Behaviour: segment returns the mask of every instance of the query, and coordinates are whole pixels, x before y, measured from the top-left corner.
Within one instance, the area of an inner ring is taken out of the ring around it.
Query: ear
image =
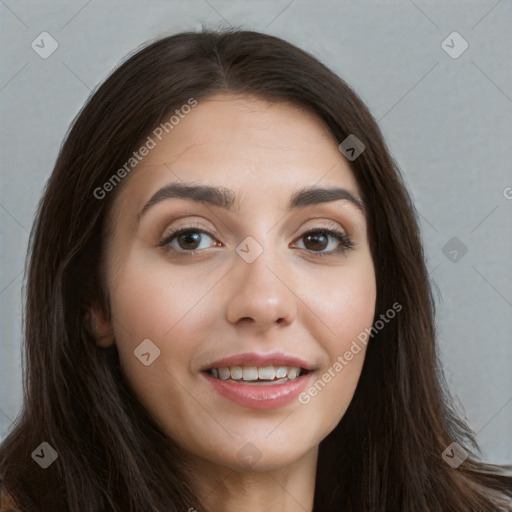
[[[110,314],[109,309],[105,305],[95,301],[88,311],[87,318],[89,330],[95,339],[98,346],[104,348],[112,347],[115,343]]]

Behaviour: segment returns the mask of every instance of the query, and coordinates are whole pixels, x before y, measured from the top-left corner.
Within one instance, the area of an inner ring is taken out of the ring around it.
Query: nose
[[[258,331],[262,332],[278,326],[284,327],[293,323],[297,316],[298,298],[293,289],[293,280],[289,271],[285,272],[283,264],[278,264],[277,258],[272,256],[269,250],[264,250],[260,256],[250,264],[239,257],[231,273],[232,291],[226,309],[226,320],[233,325],[247,325]]]

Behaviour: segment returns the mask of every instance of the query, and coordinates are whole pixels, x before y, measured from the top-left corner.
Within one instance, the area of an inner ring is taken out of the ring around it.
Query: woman
[[[275,37],[247,31],[182,33],[155,42],[130,57],[93,95],[70,129],[41,204],[31,243],[26,312],[26,394],[23,412],[0,449],[0,475],[18,510],[125,511],[301,510],[308,511],[508,511],[512,477],[502,468],[476,461],[472,451],[477,448],[468,427],[454,414],[436,357],[433,303],[414,209],[376,124],[364,105],[343,81],[308,54]]]

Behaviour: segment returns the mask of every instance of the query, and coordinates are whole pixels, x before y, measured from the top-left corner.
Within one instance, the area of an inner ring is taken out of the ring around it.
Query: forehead
[[[159,139],[152,135],[155,145],[135,168],[116,201],[117,209],[125,205],[140,205],[157,189],[171,182],[181,181],[226,186],[240,193],[246,199],[251,197],[257,201],[275,199],[288,200],[294,189],[315,186],[342,186],[357,195],[358,187],[350,167],[338,149],[338,143],[321,120],[308,111],[295,105],[282,102],[271,102],[259,98],[229,94],[219,94],[200,102],[187,114],[180,116],[179,122]]]
[[[200,101],[197,106],[193,108],[189,114],[183,116],[177,125],[172,129],[173,137],[176,143],[180,138],[193,136],[197,142],[217,142],[225,144],[245,141],[245,137],[249,135],[252,143],[265,143],[267,147],[282,147],[286,145],[293,145],[298,136],[304,144],[303,136],[307,133],[310,144],[314,144],[323,138],[332,138],[330,132],[319,118],[301,106],[282,101],[271,101],[260,97],[245,95],[236,95],[232,93],[220,93]],[[211,128],[220,128],[212,131]]]

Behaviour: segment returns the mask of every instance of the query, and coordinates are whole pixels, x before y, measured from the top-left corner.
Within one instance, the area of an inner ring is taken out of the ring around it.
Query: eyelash
[[[328,227],[314,228],[303,233],[298,239],[301,239],[309,235],[320,233],[337,239],[341,244],[335,249],[325,252],[316,251],[305,249],[316,256],[323,257],[343,253],[354,248],[354,245],[349,237],[332,224]],[[168,251],[176,253],[182,253],[182,255],[193,256],[203,251],[205,249],[195,250],[176,249],[170,245],[170,242],[181,234],[190,233],[200,233],[205,234],[215,239],[214,234],[202,228],[191,225],[187,227],[177,229],[171,233],[159,242],[158,246],[163,247]]]

